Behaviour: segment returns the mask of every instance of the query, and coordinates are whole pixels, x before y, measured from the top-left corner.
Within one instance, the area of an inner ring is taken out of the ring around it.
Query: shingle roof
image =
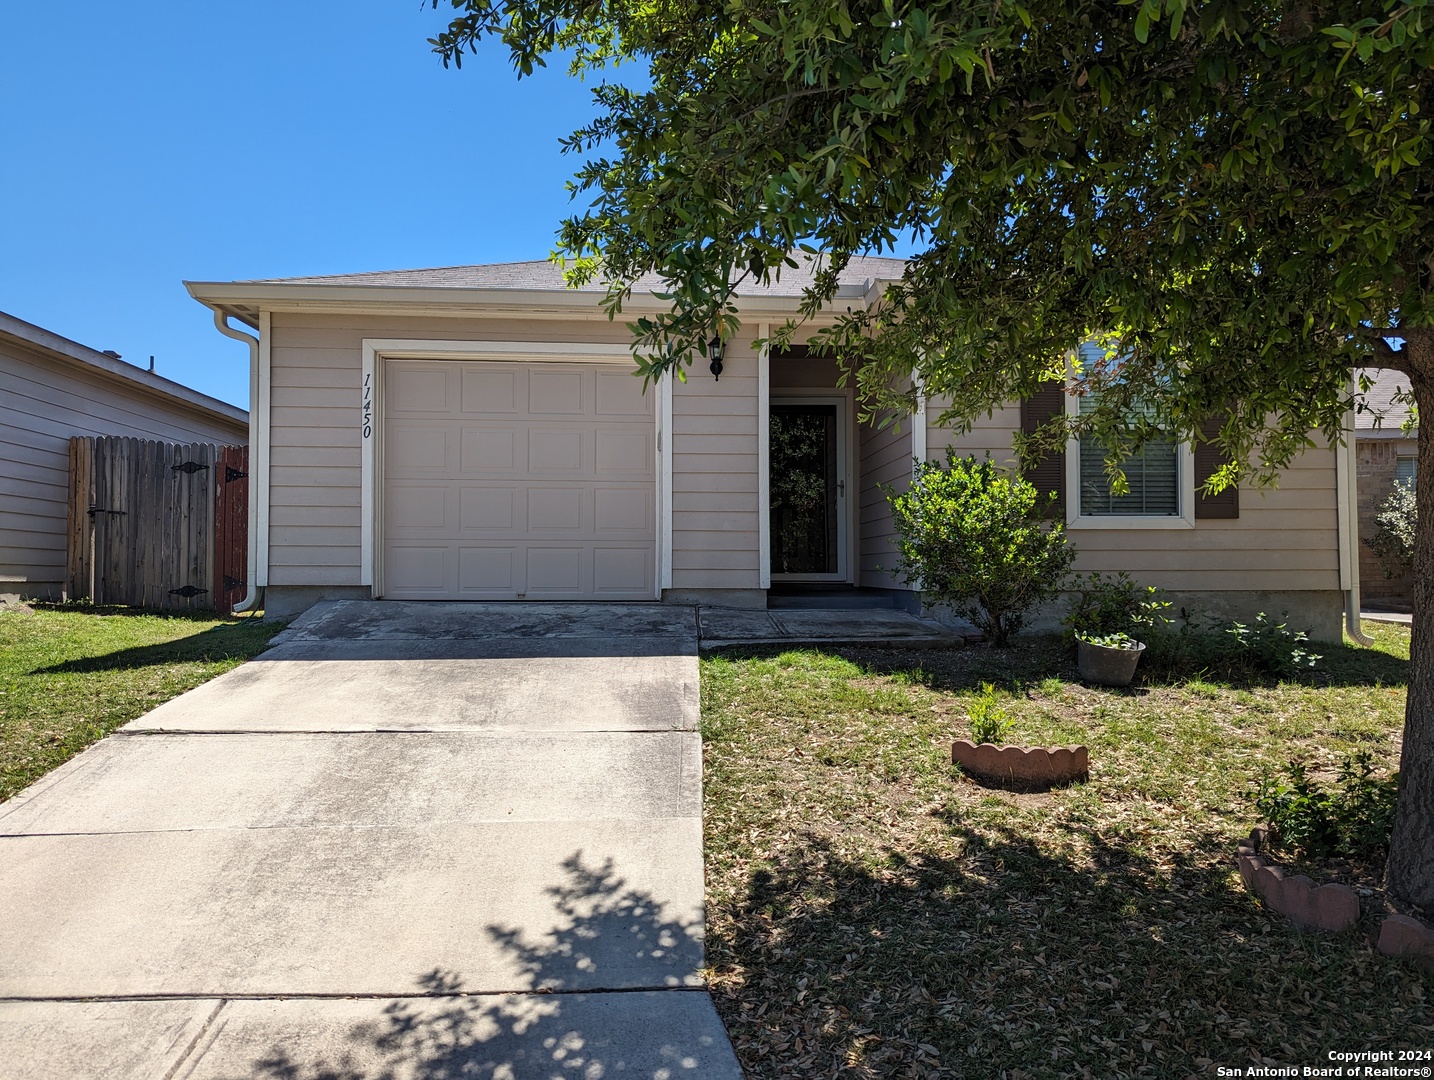
[[[1410,407],[1407,401],[1394,401],[1395,396],[1401,391],[1408,392],[1410,384],[1408,376],[1390,369],[1361,369],[1360,374],[1371,378],[1373,383],[1368,392],[1362,396],[1364,407],[1357,411],[1355,422],[1356,430],[1376,432],[1382,435],[1397,437],[1410,413]]]
[[[262,279],[253,283],[327,285],[532,290],[559,290],[565,288],[561,268],[548,260],[529,261],[435,268],[287,278]],[[738,295],[799,297],[812,282],[817,268],[817,259],[802,255],[799,269],[784,268],[780,278],[764,286],[745,281],[738,289]],[[864,287],[874,280],[900,277],[905,264],[903,259],[857,255],[839,277],[842,285]],[[639,279],[635,287],[636,292],[652,291],[662,285],[656,274]],[[599,292],[605,288],[602,283],[589,283],[581,291]]]

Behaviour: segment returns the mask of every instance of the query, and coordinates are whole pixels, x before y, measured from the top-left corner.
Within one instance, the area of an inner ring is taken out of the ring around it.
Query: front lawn
[[[218,618],[212,613],[149,613],[129,609],[39,605],[34,608],[0,608],[0,800],[7,799],[90,744],[157,705],[216,676],[263,650],[280,625],[252,619]]]
[[[1369,749],[1384,770],[1397,761],[1408,653],[1407,629],[1365,624],[1379,638],[1377,651],[1329,646],[1319,669],[1291,682],[1172,678],[1124,692],[1086,689],[1057,641],[1043,638],[1005,650],[804,652],[711,658],[702,663],[709,961],[713,995],[750,1077],[1180,1077],[1259,1062],[1328,1066],[1328,1050],[1434,1048],[1433,977],[1378,955],[1368,942],[1382,908],[1377,867],[1334,863],[1312,867],[1369,889],[1362,927],[1337,938],[1297,932],[1246,894],[1231,861],[1235,843],[1257,821],[1250,790],[1262,774],[1297,758],[1325,777],[1348,750]],[[985,679],[1004,689],[1016,724],[1006,740],[1037,746],[1087,742],[1093,762],[1089,783],[1045,794],[1013,794],[979,787],[950,765],[950,740],[966,734],[966,704]]]

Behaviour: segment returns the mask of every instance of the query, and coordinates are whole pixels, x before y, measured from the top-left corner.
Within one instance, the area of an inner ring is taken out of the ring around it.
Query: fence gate
[[[70,491],[67,596],[96,603],[165,608],[216,609],[227,613],[245,593],[247,538],[247,447],[221,447],[206,443],[180,444],[120,437],[77,437],[70,439]]]

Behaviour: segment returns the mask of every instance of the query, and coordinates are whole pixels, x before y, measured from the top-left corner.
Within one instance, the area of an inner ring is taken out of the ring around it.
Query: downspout
[[[1352,410],[1346,417],[1345,437],[1335,446],[1337,470],[1337,501],[1340,586],[1345,595],[1345,633],[1358,644],[1367,647],[1374,646],[1374,640],[1362,631],[1360,620],[1359,545],[1357,513],[1357,456],[1355,452],[1355,420]]]
[[[228,324],[228,314],[216,308],[214,312],[214,323],[219,332],[227,337],[244,343],[248,346],[250,355],[249,438],[251,459],[250,472],[252,477],[257,475],[256,461],[258,441],[260,437],[258,404],[260,391],[259,364],[260,341],[257,337],[235,329]],[[260,590],[257,584],[258,536],[258,504],[259,488],[251,477],[248,506],[246,594],[242,601],[234,606],[234,612],[247,612],[253,610],[259,598]]]

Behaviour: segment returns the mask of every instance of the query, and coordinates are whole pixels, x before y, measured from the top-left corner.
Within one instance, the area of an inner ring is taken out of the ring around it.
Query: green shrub
[[[1054,497],[1043,499],[1032,484],[995,466],[990,460],[956,457],[948,448],[946,464],[918,461],[916,479],[909,491],[897,495],[887,490],[898,535],[899,574],[937,604],[949,607],[981,629],[995,645],[1003,645],[1024,625],[1030,610],[1055,595],[1075,556],[1061,523],[1042,520]]]
[[[1398,785],[1398,773],[1385,777],[1375,777],[1372,754],[1365,750],[1344,757],[1334,786],[1322,787],[1310,779],[1303,765],[1293,762],[1286,770],[1288,779],[1280,782],[1268,775],[1262,778],[1254,797],[1255,805],[1271,828],[1271,840],[1276,846],[1309,856],[1379,856],[1388,849]]]
[[[1014,723],[1008,714],[998,703],[994,684],[985,681],[982,686],[982,695],[971,702],[969,709],[969,716],[972,732],[972,741],[978,745],[984,743],[996,743]]]
[[[1412,483],[1397,483],[1375,518],[1377,533],[1367,544],[1380,558],[1387,577],[1394,577],[1412,568],[1417,524],[1417,506],[1415,489]]]
[[[1224,631],[1234,639],[1236,654],[1258,672],[1276,675],[1286,675],[1314,667],[1322,657],[1304,648],[1309,640],[1306,632],[1289,629],[1286,623],[1271,623],[1264,612],[1259,612],[1252,624],[1234,622]]]
[[[1171,622],[1164,613],[1173,606],[1170,601],[1163,600],[1157,587],[1140,587],[1125,572],[1111,576],[1093,573],[1086,577],[1074,577],[1066,586],[1071,594],[1067,602],[1067,612],[1062,621],[1068,635],[1089,640],[1091,635],[1099,636],[1121,634],[1139,638],[1144,631],[1163,628]]]

